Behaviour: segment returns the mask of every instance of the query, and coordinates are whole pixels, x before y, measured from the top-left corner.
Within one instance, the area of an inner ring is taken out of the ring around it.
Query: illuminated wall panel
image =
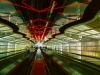
[[[4,52],[7,52],[7,42],[0,42],[0,58],[6,56],[8,54]]]

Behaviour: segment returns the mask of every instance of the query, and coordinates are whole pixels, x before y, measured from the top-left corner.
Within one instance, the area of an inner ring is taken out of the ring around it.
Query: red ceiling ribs
[[[46,8],[42,10],[37,10],[34,8],[28,5],[23,1],[25,0],[22,0],[22,4],[23,4],[28,7],[35,10],[35,11],[39,12],[44,11],[48,9],[51,9],[51,6]]]
[[[25,6],[24,6],[10,2],[6,2],[9,4],[12,4],[16,6],[17,6],[31,10],[38,12],[45,12],[50,10],[51,8],[51,6],[48,7],[42,10],[38,10],[24,3]],[[91,2],[86,1],[85,2],[81,2],[76,4],[71,4],[67,6],[60,6],[56,8],[52,9],[54,10],[64,8],[66,8],[70,6],[75,6],[79,5],[83,3],[85,4],[89,4]],[[54,4],[57,5],[57,3]]]
[[[36,38],[38,36],[42,37],[43,31],[37,31],[33,29],[33,30],[30,30],[30,32],[33,37],[35,35]],[[48,33],[48,31],[45,32],[46,35]],[[33,30],[34,30],[34,31]]]
[[[46,20],[39,18],[37,19],[31,21],[34,22],[35,22],[39,20],[43,22],[47,22],[48,21],[53,24],[55,23],[48,20]]]
[[[35,10],[35,11],[40,12],[48,11],[53,7],[51,6],[50,6],[42,10],[38,10],[32,7],[24,2],[26,0],[22,0],[22,4],[23,4],[28,7]],[[55,1],[55,7],[57,4],[58,3],[54,0],[52,0],[52,2]]]
[[[31,25],[31,26],[27,26],[28,29],[28,28],[31,34],[33,35],[36,35],[37,36],[37,35],[43,34],[43,31],[40,31],[41,29],[38,28],[38,31],[36,31],[36,28],[35,28],[36,26],[34,27]],[[50,26],[47,27],[47,30],[48,28],[52,28]],[[49,30],[44,33],[47,34]],[[43,36],[41,35],[41,36]],[[31,27],[32,26],[32,27]],[[43,28],[44,29],[44,28]],[[32,33],[33,33],[33,34]]]
[[[76,4],[72,4],[65,6],[61,6],[53,9],[53,10],[57,9],[66,8],[72,6],[77,6],[84,3],[85,4],[89,4],[91,2],[86,2],[88,1],[84,2],[81,2]]]
[[[42,37],[43,31],[29,31],[35,33],[31,35],[35,35],[37,38],[37,36],[41,36],[42,39]],[[44,33],[43,39],[45,35],[48,35],[46,34],[50,31],[48,30],[49,31],[45,30],[47,31]]]
[[[29,29],[35,30],[36,29],[41,30],[45,28],[46,27],[42,25],[36,25],[32,26],[34,25],[30,25],[26,27]],[[52,26],[47,26],[46,28],[52,28]],[[41,27],[38,27],[39,26]]]
[[[42,12],[49,11],[50,10],[52,6],[50,6],[42,10],[38,10],[32,7],[30,8],[31,7],[24,5],[26,6],[24,6],[10,2],[6,2],[9,4],[12,4],[16,6],[24,8],[38,12]]]
[[[32,36],[33,38],[33,35],[36,40],[38,37],[39,35],[41,39],[42,38],[43,30],[45,29],[45,25],[31,25],[26,27],[29,29],[30,33],[32,33],[31,37]],[[11,2],[7,2],[8,4],[12,4],[19,7],[31,10],[35,11],[39,13],[45,12],[51,10],[52,6],[50,6],[44,9],[40,10],[38,10],[31,6],[25,3],[25,0],[22,0],[22,3],[23,5],[16,4]],[[86,2],[83,2],[75,4],[71,4],[67,6],[60,6],[53,9],[54,10],[65,8],[72,6],[76,6],[82,4],[82,3],[87,4],[90,2],[88,1],[84,1]],[[41,21],[46,23],[47,22],[52,23],[50,24],[54,24],[54,22],[53,22],[39,18],[38,19],[32,20],[32,22]],[[47,29],[52,28],[52,26],[48,26],[47,25],[46,30],[44,33],[43,39],[45,35],[48,35],[46,34],[50,31]],[[58,3],[54,0],[52,0],[52,2],[55,1],[55,7],[57,4]],[[1,1],[5,1],[7,0],[3,0]],[[69,19],[70,19],[70,18],[69,17]],[[72,19],[71,18],[71,20],[72,20]],[[29,22],[29,21],[28,20],[28,22]],[[37,31],[36,32],[36,30],[37,30]],[[41,30],[42,30],[42,31],[41,32]]]

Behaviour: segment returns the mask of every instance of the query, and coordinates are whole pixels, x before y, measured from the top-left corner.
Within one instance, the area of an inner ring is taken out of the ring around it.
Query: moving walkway
[[[10,71],[5,75],[71,75],[69,74],[64,73],[64,69],[61,69],[63,68],[59,65],[58,65],[56,61],[51,61],[51,59],[44,53],[42,51],[42,54],[40,49],[36,50],[33,54],[33,56],[32,60],[29,60],[29,56],[27,56],[21,61],[23,62],[21,62],[17,65]]]
[[[86,62],[82,60],[76,59],[66,54],[67,55],[60,53],[54,53],[54,55],[47,55],[43,50],[37,49],[33,54],[33,56],[31,60],[30,59],[30,55],[26,55],[22,61],[18,64],[11,70],[6,74],[0,74],[3,75],[100,75],[99,71],[100,72],[99,66],[100,67],[99,65],[91,64],[93,63]],[[9,58],[9,59],[5,61],[8,62],[10,61],[7,61],[12,58]],[[16,57],[18,57],[17,55]],[[13,58],[15,58],[14,56]],[[3,60],[2,62],[4,62]]]

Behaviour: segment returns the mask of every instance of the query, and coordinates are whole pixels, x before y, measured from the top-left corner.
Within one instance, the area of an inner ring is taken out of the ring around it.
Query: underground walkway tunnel
[[[100,0],[0,0],[0,75],[100,75]]]

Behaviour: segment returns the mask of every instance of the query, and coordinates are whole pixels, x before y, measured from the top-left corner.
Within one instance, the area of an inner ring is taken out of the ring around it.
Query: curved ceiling
[[[14,24],[14,25],[11,26],[11,24],[7,23],[8,25],[14,29],[12,30],[18,33],[23,35],[25,34],[27,38],[28,38],[33,41],[45,41],[45,38],[52,38],[52,35],[60,33],[59,32],[59,28],[60,28],[72,22],[74,22],[81,19],[83,15],[86,8],[90,2],[92,0],[0,0],[0,18],[4,19]]]

